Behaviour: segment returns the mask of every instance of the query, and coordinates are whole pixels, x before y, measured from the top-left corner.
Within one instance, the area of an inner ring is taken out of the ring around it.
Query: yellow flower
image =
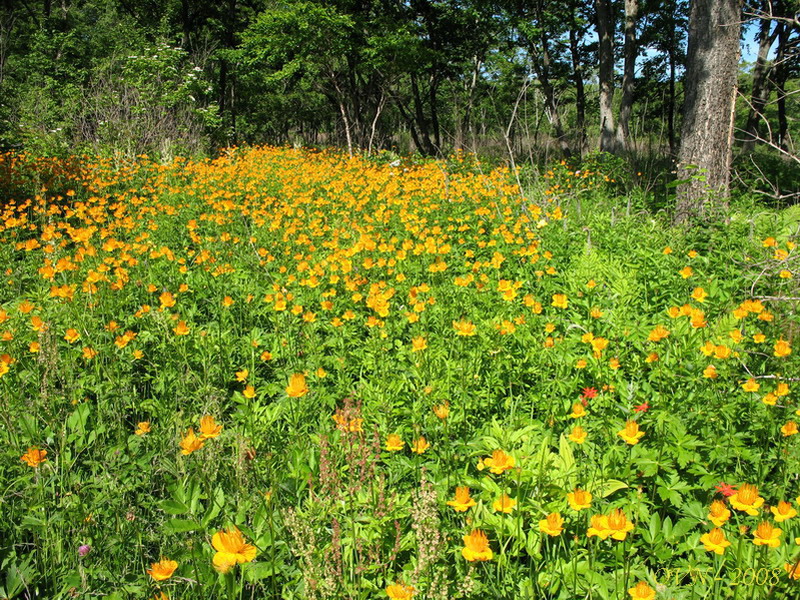
[[[235,377],[236,381],[241,382],[245,382],[247,379],[249,375],[249,371],[248,369],[244,369],[235,373]]]
[[[654,600],[656,596],[656,591],[652,588],[644,581],[640,581],[632,588],[628,589],[628,592],[631,597],[631,600]]]
[[[308,393],[309,390],[306,384],[305,374],[301,373],[295,373],[290,376],[288,384],[285,391],[289,397],[301,397]]]
[[[698,302],[703,303],[708,295],[702,287],[695,287],[691,295],[691,298]]]
[[[213,558],[213,565],[216,570],[222,573],[226,573],[238,563],[244,563],[252,561],[255,557],[257,552],[254,546],[246,543],[242,534],[237,527],[234,526],[229,529],[215,533],[212,538],[212,545],[217,551]]]
[[[758,514],[758,509],[764,504],[764,499],[759,496],[758,488],[750,484],[743,484],[734,494],[729,497],[730,504],[734,509],[746,512],[749,516],[754,516]]]
[[[649,333],[648,337],[648,341],[654,342],[658,342],[663,339],[670,335],[670,331],[664,326],[659,324]]]
[[[554,537],[562,534],[564,521],[559,512],[549,514],[545,519],[539,521],[539,530],[542,532]]]
[[[29,346],[29,352],[33,353],[37,353],[41,351],[41,347],[39,342],[31,342]]]
[[[456,487],[454,499],[447,502],[447,505],[453,507],[456,512],[466,512],[471,507],[477,504],[471,497],[469,488],[465,485]]]
[[[30,467],[37,468],[41,463],[46,462],[46,456],[48,452],[34,447],[29,447],[26,453],[19,459]]]
[[[409,585],[405,585],[398,582],[388,586],[385,590],[388,597],[392,600],[410,600],[415,595],[416,591],[414,587]]]
[[[577,444],[583,444],[587,437],[587,432],[579,425],[575,426],[568,437],[569,440]]]
[[[225,296],[222,301],[222,306],[227,308],[233,305],[235,301],[229,296]]]
[[[163,558],[158,562],[152,563],[150,569],[146,571],[155,581],[163,581],[171,578],[178,566],[178,562],[164,558]]]
[[[472,323],[465,320],[459,321],[453,321],[453,326],[458,336],[472,336],[476,335],[476,326]]]
[[[422,455],[430,446],[425,437],[421,436],[413,441],[411,448],[412,452]]]
[[[760,384],[752,378],[750,378],[741,386],[744,391],[749,392],[755,392],[759,390]]]
[[[493,502],[493,507],[494,511],[509,514],[513,511],[517,503],[515,499],[510,498],[507,494],[504,493]]]
[[[777,402],[777,397],[774,393],[770,392],[769,392],[762,398],[762,402],[767,405],[770,406],[774,406]]]
[[[255,397],[256,393],[255,389],[253,385],[248,384],[242,392],[242,395],[246,398],[251,399]]]
[[[499,449],[493,451],[492,456],[484,459],[479,464],[479,470],[483,468],[488,467],[493,474],[501,474],[508,470],[512,469],[515,465],[515,461],[514,457],[506,453],[503,450]]]
[[[590,492],[577,488],[574,491],[567,494],[567,499],[570,506],[573,510],[578,511],[590,508],[592,500],[592,495]]]
[[[582,402],[575,402],[572,407],[572,411],[568,416],[575,419],[584,417],[587,413],[584,406]]]
[[[687,279],[692,276],[694,272],[692,268],[688,266],[687,266],[682,269],[679,272],[682,278]]]
[[[405,443],[397,433],[388,435],[384,446],[386,450],[394,452],[399,451],[404,447]]]
[[[425,338],[421,336],[417,336],[412,339],[412,351],[417,352],[421,351],[427,348],[427,342]]]
[[[788,395],[790,390],[788,384],[784,382],[780,382],[777,386],[774,393],[776,396],[781,397]]]
[[[798,424],[794,421],[789,421],[781,427],[781,431],[784,437],[787,437],[798,434]]]
[[[468,562],[481,561],[487,561],[492,559],[493,555],[486,534],[481,530],[473,530],[470,534],[462,538],[465,546],[462,550],[462,555]]]
[[[779,523],[797,516],[797,512],[791,504],[785,501],[780,501],[777,506],[774,506],[770,509],[774,517],[774,520]]]
[[[557,308],[566,309],[568,306],[568,299],[566,294],[552,294],[552,301],[551,305]]]
[[[718,377],[717,368],[713,365],[709,365],[704,369],[703,374],[704,378],[714,379]]]
[[[181,454],[188,455],[202,448],[204,444],[204,438],[196,436],[193,428],[190,428],[180,443],[181,450]]]
[[[713,552],[719,555],[722,555],[727,547],[731,545],[730,541],[726,540],[724,532],[718,528],[714,528],[709,532],[700,537],[700,541],[704,546],[705,550],[709,552]]]
[[[141,422],[137,423],[137,428],[134,433],[138,436],[143,436],[151,431],[151,427],[150,422]]]
[[[774,527],[771,523],[765,521],[761,522],[753,533],[754,538],[753,543],[758,546],[767,546],[771,548],[776,548],[780,546],[780,537],[782,533],[782,530]]]
[[[162,310],[166,308],[170,308],[176,305],[176,301],[172,293],[168,292],[163,292],[159,298]]]
[[[714,500],[709,509],[708,517],[716,527],[720,527],[732,516],[730,511],[723,502],[719,500]]]
[[[443,404],[433,406],[433,411],[435,416],[441,420],[446,420],[449,416],[450,411],[448,402],[444,402]]]
[[[623,429],[617,432],[617,435],[623,439],[627,443],[631,445],[636,445],[645,434],[645,432],[639,430],[639,426],[637,422],[629,419]]]
[[[80,339],[80,334],[75,328],[70,328],[66,330],[64,338],[70,344],[74,343]]]
[[[775,342],[774,347],[774,357],[785,357],[792,353],[791,347],[789,343],[781,338]]]
[[[610,536],[612,532],[608,525],[608,520],[606,516],[597,514],[591,517],[589,527],[587,531],[587,537],[597,536],[604,540]]]
[[[634,527],[633,523],[628,520],[624,512],[619,509],[613,509],[607,517],[607,526],[610,531],[611,537],[616,540],[621,541],[625,540],[628,532],[632,531]]]
[[[184,320],[179,320],[177,326],[173,330],[176,335],[180,336],[184,336],[190,334],[190,329]]]
[[[200,420],[200,425],[199,430],[203,439],[213,438],[219,436],[223,428],[223,425],[217,425],[213,416],[205,415]]]

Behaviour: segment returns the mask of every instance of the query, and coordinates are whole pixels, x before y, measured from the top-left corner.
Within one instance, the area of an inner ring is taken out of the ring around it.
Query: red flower
[[[732,496],[736,492],[736,488],[724,482],[721,482],[715,486],[715,489],[723,495],[723,496],[728,497]]]
[[[598,392],[595,388],[591,387],[587,387],[582,389],[582,397],[586,399],[591,399],[596,397]]]
[[[644,403],[639,405],[634,408],[635,413],[636,412],[646,412],[650,407],[650,405],[646,402]]]

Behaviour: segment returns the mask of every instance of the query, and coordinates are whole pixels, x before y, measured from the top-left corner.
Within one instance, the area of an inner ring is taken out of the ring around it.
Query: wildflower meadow
[[[630,178],[603,163],[577,169],[563,161],[540,173],[489,165],[466,153],[436,160],[271,147],[228,149],[215,159],[45,159],[14,152],[0,157],[0,516],[0,598],[212,599],[532,599],[655,600],[800,598],[800,469],[798,333],[800,211],[736,203],[704,227],[681,228],[644,206]]]

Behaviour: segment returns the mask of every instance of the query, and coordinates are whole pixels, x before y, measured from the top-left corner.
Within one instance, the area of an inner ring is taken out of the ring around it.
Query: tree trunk
[[[638,10],[638,0],[625,0],[625,30],[624,53],[624,70],[618,128],[617,133],[617,142],[621,150],[627,150],[630,141],[629,123],[632,109],[635,79],[635,64],[637,53],[636,27]]]
[[[675,55],[674,48],[671,47],[668,54],[669,66],[669,82],[668,89],[667,116],[668,138],[671,158],[677,156],[677,148],[674,119],[675,113],[675,90],[676,74]]]
[[[710,206],[726,202],[729,193],[730,171],[735,103],[740,47],[740,0],[695,0],[690,16],[685,87],[684,120],[678,166],[678,179],[684,181],[678,186],[675,220],[680,223],[705,215]]]
[[[768,76],[770,68],[767,62],[770,49],[775,40],[775,34],[770,35],[772,20],[764,19],[761,23],[761,28],[759,34],[759,50],[752,74],[752,86],[751,103],[745,130],[745,140],[742,147],[744,152],[752,152],[759,134],[759,126],[763,116],[763,111],[769,96]]]
[[[601,132],[600,137],[600,150],[613,153],[618,151],[615,134],[615,128],[613,112],[614,76],[614,62],[613,47],[614,25],[613,16],[611,11],[610,0],[596,0],[597,27],[599,43],[599,81],[600,95],[599,100]]]
[[[569,37],[571,56],[573,71],[573,79],[576,91],[576,127],[578,134],[578,151],[583,157],[585,142],[585,108],[586,104],[583,72],[578,43],[578,34],[577,27],[573,25],[570,29],[569,33]]]
[[[777,95],[778,123],[778,134],[776,142],[779,147],[785,151],[789,151],[789,144],[788,123],[786,111],[786,85],[789,75],[789,70],[787,67],[788,54],[787,49],[790,39],[790,28],[781,25],[779,23],[780,31],[778,37],[778,48],[776,56],[775,83]]]

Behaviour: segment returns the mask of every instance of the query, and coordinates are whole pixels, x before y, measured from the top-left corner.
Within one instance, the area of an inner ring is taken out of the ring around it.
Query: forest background
[[[461,150],[533,168],[564,158],[575,164],[598,149],[622,158],[619,163],[658,199],[674,187],[681,139],[687,149],[698,142],[719,145],[708,133],[720,129],[727,134],[725,101],[710,118],[723,126],[687,124],[684,89],[701,89],[703,76],[717,89],[734,90],[733,150],[720,160],[733,162],[733,184],[780,203],[798,198],[797,166],[800,6],[796,0],[767,0],[744,4],[703,0],[692,17],[689,2],[640,0],[579,2],[456,0],[341,0],[335,1],[201,0],[6,0],[0,8],[0,146],[40,155],[107,154],[130,157],[145,153],[167,159],[178,154],[214,154],[219,147],[246,144],[290,144],[315,147],[339,146],[354,151],[440,156]],[[692,18],[700,26],[709,15],[731,15],[728,23],[711,23],[709,48],[727,33],[727,54],[743,48],[737,72],[704,72],[688,70],[687,41]]]

